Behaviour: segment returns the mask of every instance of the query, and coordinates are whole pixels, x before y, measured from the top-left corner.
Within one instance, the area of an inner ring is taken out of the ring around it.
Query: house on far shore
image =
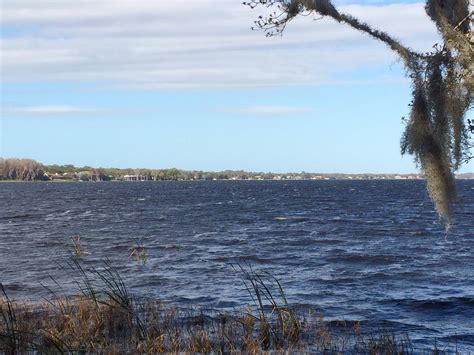
[[[138,175],[124,175],[123,177],[123,181],[149,181],[148,176],[144,175],[140,175],[136,174]]]

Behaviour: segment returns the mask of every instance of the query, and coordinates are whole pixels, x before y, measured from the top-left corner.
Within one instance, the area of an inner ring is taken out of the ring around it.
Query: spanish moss
[[[472,129],[471,121],[466,121],[466,114],[472,106],[472,93],[474,89],[474,61],[473,36],[471,27],[472,19],[468,0],[427,0],[425,6],[426,13],[434,23],[442,38],[442,42],[434,45],[431,53],[419,53],[407,47],[385,32],[378,30],[350,15],[338,11],[330,0],[251,0],[243,3],[253,8],[261,5],[269,8],[276,7],[276,11],[267,16],[260,16],[252,28],[264,31],[267,36],[280,35],[288,23],[298,15],[317,14],[347,25],[384,43],[398,55],[404,64],[408,76],[412,81],[412,93],[411,112],[401,139],[401,151],[412,156],[426,177],[427,189],[441,220],[448,230],[452,224],[453,208],[456,201],[455,172],[465,162],[472,158],[469,154],[469,134]]]

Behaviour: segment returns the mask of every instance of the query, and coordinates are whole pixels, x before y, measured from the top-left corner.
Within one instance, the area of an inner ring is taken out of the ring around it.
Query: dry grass
[[[142,242],[140,238],[137,243],[137,244],[130,248],[129,249],[130,254],[129,257],[133,259],[138,263],[145,265],[147,261],[147,255],[145,247]]]
[[[138,300],[133,298],[119,274],[107,260],[100,268],[88,267],[77,258],[73,258],[69,266],[80,280],[77,297],[58,297],[53,291],[50,299],[44,303],[36,306],[11,300],[1,285],[0,314],[0,353],[11,354],[32,352],[51,353],[99,353],[116,354],[131,353],[135,354],[152,353],[220,353],[307,352],[338,354],[347,353],[388,354],[407,354],[413,352],[408,336],[399,338],[388,332],[382,332],[378,335],[363,335],[360,322],[325,322],[319,313],[297,315],[288,303],[280,282],[270,274],[239,266],[234,267],[241,275],[244,284],[254,303],[236,312],[225,314],[204,314],[196,310],[183,310],[156,300]]]
[[[0,322],[0,349],[9,354],[29,351],[71,353],[159,353],[178,352],[201,353],[232,353],[236,352],[259,353],[263,351],[282,352],[290,351],[301,352],[309,351],[321,353],[343,353],[351,349],[372,354],[404,354],[410,352],[404,341],[400,341],[392,335],[366,338],[346,330],[350,335],[345,337],[331,332],[324,322],[306,323],[297,338],[292,337],[290,342],[283,334],[273,333],[275,325],[263,322],[247,311],[238,314],[207,317],[187,311],[180,311],[157,302],[148,302],[135,309],[144,319],[145,333],[134,316],[113,305],[113,301],[105,298],[97,305],[93,300],[82,297],[71,299],[55,300],[62,305],[47,303],[37,307],[5,300],[1,306],[1,314],[9,314],[10,307],[15,321]]]

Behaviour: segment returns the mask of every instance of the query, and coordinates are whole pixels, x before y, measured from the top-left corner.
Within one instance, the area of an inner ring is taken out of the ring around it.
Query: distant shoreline
[[[379,178],[381,177],[367,178],[349,178],[333,177],[335,178],[319,179],[283,179],[279,180],[273,179],[217,179],[207,180],[203,179],[197,180],[142,180],[136,181],[114,180],[92,180],[88,181],[76,180],[53,179],[49,180],[0,180],[0,183],[40,183],[128,183],[135,182],[133,183],[154,182],[204,182],[217,181],[221,182],[246,181],[278,181],[282,182],[289,181],[425,181],[425,178],[421,177],[417,178],[403,178],[387,177]],[[456,177],[456,180],[474,180],[472,177]]]
[[[424,180],[423,175],[416,173],[401,174],[397,173],[330,173],[290,172],[283,173],[263,172],[249,172],[242,170],[209,171],[193,170],[184,170],[175,168],[159,169],[149,169],[129,168],[125,169],[113,168],[97,168],[88,166],[78,167],[71,165],[45,165],[30,159],[0,159],[0,181],[103,181],[203,181],[228,180],[235,181],[256,180],[271,181],[306,180]],[[459,179],[474,179],[474,173],[466,173],[455,176]]]

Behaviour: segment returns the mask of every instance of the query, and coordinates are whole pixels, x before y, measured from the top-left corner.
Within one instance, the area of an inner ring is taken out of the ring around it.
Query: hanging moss
[[[243,3],[253,8],[262,5],[268,7],[275,7],[279,10],[266,17],[259,16],[254,28],[263,30],[269,36],[281,34],[287,23],[300,14],[316,13],[320,15],[329,17],[340,23],[348,25],[358,31],[365,33],[389,46],[403,60],[408,76],[412,79],[413,93],[410,116],[406,123],[406,128],[401,140],[401,151],[412,155],[420,167],[426,177],[428,191],[440,218],[448,229],[451,224],[453,206],[456,200],[454,173],[464,161],[470,159],[468,152],[469,144],[468,138],[472,123],[465,124],[466,114],[472,104],[474,85],[474,46],[471,26],[472,20],[468,0],[427,0],[425,6],[427,14],[435,24],[443,39],[442,43],[435,45],[432,53],[418,53],[405,46],[388,34],[372,27],[349,14],[339,12],[329,0],[252,0]]]

